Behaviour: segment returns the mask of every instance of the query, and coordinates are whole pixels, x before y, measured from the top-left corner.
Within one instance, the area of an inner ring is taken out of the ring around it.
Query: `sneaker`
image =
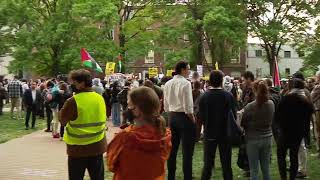
[[[53,138],[60,138],[60,135],[59,134],[55,134],[54,136],[53,134]]]
[[[302,172],[298,172],[296,176],[296,178],[298,178],[303,179],[307,177],[307,175],[306,174]]]
[[[47,129],[43,132],[53,132],[51,130]]]

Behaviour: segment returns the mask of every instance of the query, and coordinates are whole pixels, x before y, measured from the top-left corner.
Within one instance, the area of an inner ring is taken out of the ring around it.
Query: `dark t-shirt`
[[[233,95],[225,90],[219,89],[210,89],[201,96],[199,102],[199,117],[204,123],[204,138],[208,140],[225,141],[227,136],[227,127],[228,113],[232,110],[234,114],[236,113]]]
[[[246,87],[243,91],[242,97],[241,100],[242,98],[243,107],[244,107],[249,103],[254,101],[255,100],[255,96],[253,90],[254,89],[250,87]]]

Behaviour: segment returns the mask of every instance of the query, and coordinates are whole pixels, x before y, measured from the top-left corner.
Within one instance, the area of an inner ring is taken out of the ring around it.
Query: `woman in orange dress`
[[[156,93],[151,88],[145,87],[141,87],[131,90],[128,96],[128,109],[130,113],[134,118],[134,125],[130,125],[121,132],[117,134],[107,147],[107,164],[110,171],[114,173],[114,180],[165,180],[165,166],[171,150],[171,133],[169,129],[166,129],[164,120],[160,115],[160,101]]]

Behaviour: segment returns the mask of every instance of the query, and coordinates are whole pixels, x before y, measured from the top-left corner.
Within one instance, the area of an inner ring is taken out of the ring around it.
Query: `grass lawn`
[[[22,136],[36,131],[45,128],[46,122],[45,120],[37,118],[35,127],[37,128],[33,129],[25,130],[25,119],[11,119],[10,114],[11,113],[5,112],[4,114],[0,116],[0,143],[3,143],[15,138],[21,137]],[[30,116],[30,126],[31,124],[32,119]],[[24,114],[23,117],[25,117]]]
[[[312,154],[315,154],[315,147],[308,151],[308,179],[313,180],[320,180],[320,159],[312,156]],[[196,146],[194,155],[193,164],[193,175],[195,178],[195,180],[201,180],[201,173],[203,165],[203,144],[199,142]],[[232,162],[232,166],[234,179],[243,180],[249,179],[243,177],[243,171],[237,166],[238,148],[234,148],[233,151]],[[273,150],[272,163],[270,168],[271,176],[272,180],[280,180],[278,169],[276,154],[276,147],[277,146],[273,145]],[[217,149],[215,165],[216,165],[212,179],[221,180],[223,179],[222,174],[222,170],[218,151]],[[183,180],[182,165],[182,156],[181,151],[178,155],[178,159],[176,177],[177,180]],[[105,176],[107,180],[108,179],[112,179],[112,172],[107,172]],[[260,173],[261,176],[261,170]],[[289,177],[289,171],[288,174]]]

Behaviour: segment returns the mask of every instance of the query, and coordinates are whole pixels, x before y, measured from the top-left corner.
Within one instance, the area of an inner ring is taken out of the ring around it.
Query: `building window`
[[[145,63],[148,64],[154,64],[154,52],[155,51],[151,50],[147,53],[149,54],[145,57]]]
[[[256,50],[255,53],[256,57],[262,57],[262,50]]]
[[[290,69],[291,68],[285,68],[285,74],[287,77],[291,74]]]
[[[262,68],[256,68],[256,76],[257,78],[261,78],[262,76]]]
[[[291,58],[291,51],[284,51],[284,58]]]

